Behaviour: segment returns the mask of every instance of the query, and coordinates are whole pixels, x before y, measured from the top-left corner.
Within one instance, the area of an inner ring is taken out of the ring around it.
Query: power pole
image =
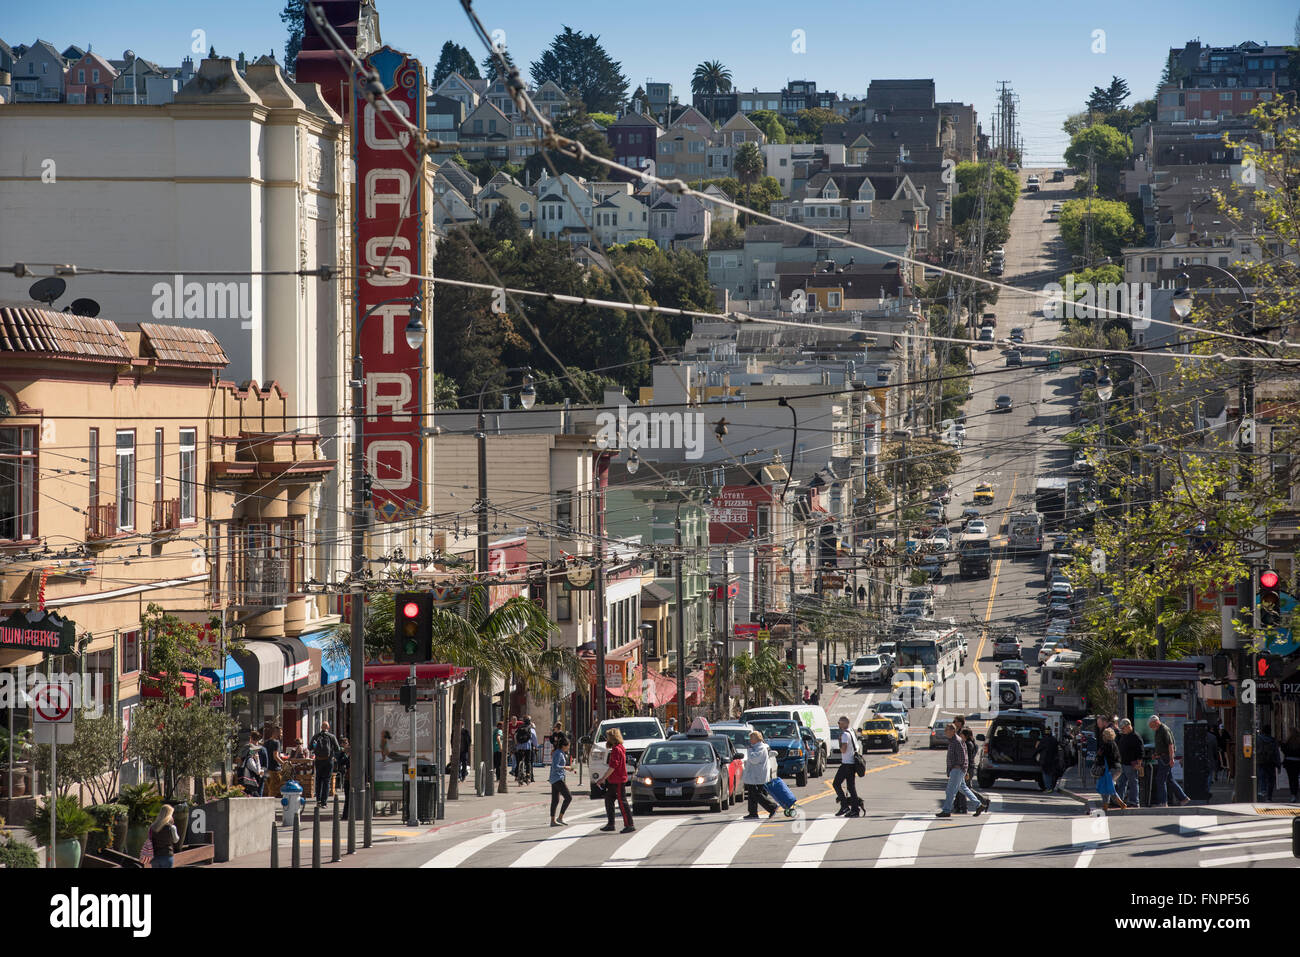
[[[729,587],[730,572],[729,549],[723,548],[723,597],[722,620],[722,665],[720,678],[722,707],[720,713],[722,721],[728,719],[730,715],[731,656],[730,643],[730,616]]]

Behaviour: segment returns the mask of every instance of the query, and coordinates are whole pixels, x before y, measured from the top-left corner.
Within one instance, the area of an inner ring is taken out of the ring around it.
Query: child
[[[558,732],[554,736],[554,751],[552,757],[549,779],[551,786],[551,827],[565,825],[563,816],[573,799],[565,781],[565,773],[572,770],[568,752],[569,744],[567,736]],[[557,816],[556,811],[562,795],[563,803]]]

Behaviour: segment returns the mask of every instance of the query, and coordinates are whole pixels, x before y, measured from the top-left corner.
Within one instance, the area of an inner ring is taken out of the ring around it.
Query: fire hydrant
[[[281,803],[284,809],[282,820],[284,826],[291,827],[300,814],[304,804],[302,787],[297,781],[288,781],[281,785]]]

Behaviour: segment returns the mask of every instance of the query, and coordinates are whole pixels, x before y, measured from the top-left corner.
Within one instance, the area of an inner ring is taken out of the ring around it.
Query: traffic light
[[[1261,680],[1279,680],[1282,676],[1284,665],[1282,656],[1269,654],[1258,655],[1256,666],[1257,677]]]
[[[1260,626],[1266,629],[1276,628],[1281,622],[1280,604],[1280,579],[1278,573],[1269,568],[1260,572],[1258,578],[1258,595]]]
[[[394,632],[393,653],[395,661],[401,663],[426,663],[432,659],[432,596],[428,593],[398,593],[394,599]]]

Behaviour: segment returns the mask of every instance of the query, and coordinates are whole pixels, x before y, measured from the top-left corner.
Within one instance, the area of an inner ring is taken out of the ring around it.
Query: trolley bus
[[[898,669],[920,666],[924,668],[928,677],[937,685],[958,673],[961,660],[960,637],[955,627],[948,627],[940,631],[917,632],[910,636],[898,640]]]
[[[1054,655],[1045,662],[1040,674],[1040,710],[1061,712],[1066,718],[1081,718],[1088,714],[1088,699],[1079,686],[1078,663],[1081,657],[1079,652],[1063,651]]]

